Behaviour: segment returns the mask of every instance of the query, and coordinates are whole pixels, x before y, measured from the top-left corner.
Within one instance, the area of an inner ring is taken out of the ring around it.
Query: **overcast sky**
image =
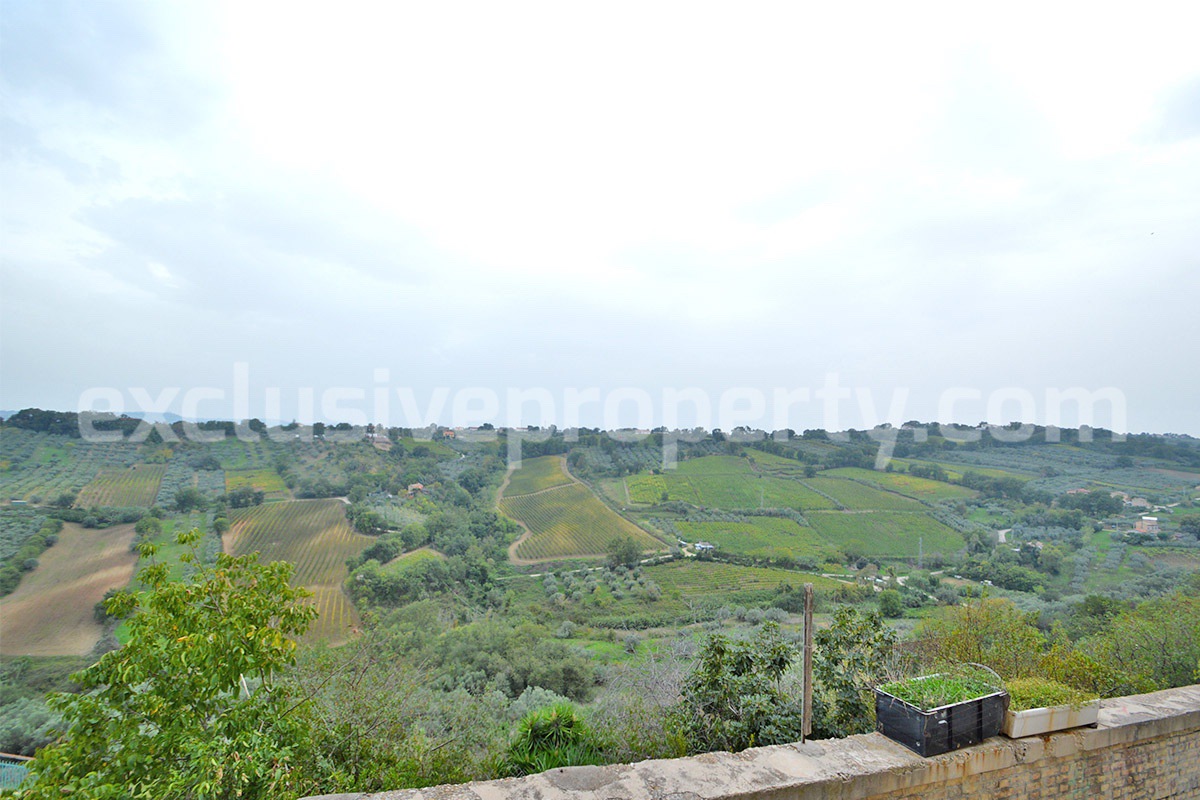
[[[0,286],[0,408],[75,408],[119,396],[130,411],[149,398],[209,418],[251,414],[290,417],[334,418],[350,406],[398,422],[406,391],[424,417],[470,425],[495,411],[496,422],[612,424],[604,404],[626,416],[640,392],[653,405],[636,422],[709,422],[699,410],[673,416],[663,391],[700,390],[712,405],[755,415],[764,397],[763,424],[834,427],[920,419],[1054,422],[1049,390],[1116,391],[1126,429],[1200,433],[1200,53],[1195,3],[1081,4],[849,4],[66,2],[0,0],[2,279]],[[818,391],[833,382],[851,392],[832,421]],[[567,390],[598,389],[600,398],[571,419]],[[779,413],[775,388],[813,396]],[[509,407],[510,387],[544,400]]]

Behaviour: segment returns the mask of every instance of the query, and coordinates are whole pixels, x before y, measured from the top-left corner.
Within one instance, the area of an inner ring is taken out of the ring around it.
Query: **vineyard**
[[[831,549],[815,531],[803,527],[791,519],[762,517],[755,517],[743,522],[708,522],[678,521],[674,526],[679,535],[689,542],[706,541],[726,552],[760,558],[783,558],[823,560],[831,555]]]
[[[316,595],[313,599],[321,613],[309,634],[309,638],[338,643],[346,640],[358,623],[357,613],[340,587],[347,576],[346,560],[360,552],[375,540],[353,531],[346,520],[343,503],[338,500],[302,500],[267,504],[232,512],[233,527],[225,537],[225,550],[238,555],[259,551],[263,562],[282,560],[296,565],[293,582],[304,586]]]
[[[1015,478],[1026,481],[1032,477],[1031,473],[1017,470],[1008,470],[975,466],[967,466],[951,463],[947,461],[938,462],[922,459],[904,459],[896,458],[891,462],[906,468],[915,465],[926,467],[939,467],[943,469],[950,480],[959,480],[966,471],[974,472],[988,477],[999,478]]]
[[[632,476],[626,479],[630,502],[637,504],[656,504],[662,502],[664,495],[669,495],[666,480],[660,475],[644,475]]]
[[[108,589],[127,586],[133,576],[137,557],[129,548],[134,534],[132,524],[94,530],[68,523],[61,532],[57,543],[42,554],[38,568],[27,574],[14,592],[0,601],[0,651],[4,655],[82,655],[88,653],[101,636],[102,626],[94,620],[93,607]]]
[[[853,510],[881,510],[916,511],[922,508],[918,502],[910,498],[872,487],[845,478],[818,477],[804,480],[805,485],[833,498],[845,508]]]
[[[165,466],[141,464],[122,470],[103,470],[79,492],[75,504],[76,508],[107,507],[132,507],[136,506],[149,507],[155,503],[166,468]]]
[[[571,484],[537,494],[502,498],[500,505],[501,511],[526,525],[532,535],[517,546],[514,554],[521,559],[536,560],[603,555],[607,546],[613,539],[628,535],[645,550],[662,550],[661,543],[608,508],[582,484]]]
[[[749,459],[729,456],[708,456],[680,462],[677,469],[657,474],[643,473],[626,478],[630,502],[641,504],[656,504],[666,501],[680,501],[696,506],[727,509],[788,508],[797,510],[830,509],[837,507],[834,502],[795,480],[770,474],[758,474]],[[798,462],[776,459],[781,462],[802,467]]]
[[[963,548],[964,542],[961,534],[923,513],[912,513],[880,511],[876,512],[816,512],[808,515],[810,522],[819,535],[830,544],[839,548],[850,547],[869,557],[896,558],[914,557],[922,547],[925,554],[940,553],[948,556]]]
[[[563,460],[557,456],[545,456],[521,461],[520,466],[514,469],[509,478],[509,483],[505,491],[505,497],[511,497],[528,494],[571,483],[573,479],[562,470]]]
[[[977,495],[974,490],[939,481],[896,472],[884,472],[858,468],[842,468],[825,472],[826,475],[851,478],[875,484],[879,486],[917,499],[931,501],[969,499]]]
[[[691,475],[667,473],[663,475],[649,475],[633,476],[627,479],[631,502],[646,503],[659,503],[665,500],[682,501],[696,506],[733,509],[771,508],[790,508],[798,510],[829,509],[836,507],[833,502],[795,480],[750,474],[701,474]]]

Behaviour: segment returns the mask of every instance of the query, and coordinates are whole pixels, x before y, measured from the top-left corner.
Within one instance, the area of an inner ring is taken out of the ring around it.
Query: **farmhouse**
[[[715,549],[714,545],[705,541],[699,541],[694,546],[696,551],[700,552],[704,552],[711,551]]]
[[[425,491],[425,486],[421,483],[414,483],[408,485],[407,490],[408,495],[412,496],[417,493]]]
[[[1144,516],[1136,522],[1135,527],[1136,531],[1141,533],[1156,534],[1161,531],[1158,518],[1150,516]]]

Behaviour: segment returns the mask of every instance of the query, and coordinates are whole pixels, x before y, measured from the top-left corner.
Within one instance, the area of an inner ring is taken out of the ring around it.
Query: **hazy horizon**
[[[338,412],[434,418],[442,424],[662,425],[738,419],[760,428],[864,428],[883,421],[1090,423],[1125,431],[1200,433],[1200,375],[1193,350],[1200,339],[1200,52],[1192,42],[1200,13],[1182,2],[1123,9],[1015,4],[988,11],[952,4],[841,8],[753,5],[726,12],[676,3],[629,6],[360,4],[49,2],[0,4],[2,271],[0,286],[0,408],[160,410],[196,417],[339,421]],[[1072,396],[1098,408],[1095,420],[1079,418]]]

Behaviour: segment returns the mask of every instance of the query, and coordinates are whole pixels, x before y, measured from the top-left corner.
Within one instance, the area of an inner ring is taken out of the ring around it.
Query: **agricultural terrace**
[[[140,464],[121,470],[103,470],[79,492],[75,504],[76,508],[105,507],[132,507],[137,506],[148,507],[154,504],[166,469],[163,465]]]
[[[225,471],[226,491],[231,492],[238,489],[248,488],[264,492],[268,499],[272,500],[281,499],[287,499],[290,495],[287,488],[279,474],[272,468],[261,468],[259,469],[243,469],[229,470]]]
[[[93,608],[109,589],[126,587],[134,575],[137,556],[129,550],[134,534],[133,525],[114,526],[106,529],[86,529],[68,522],[60,532],[58,542],[43,553],[36,569],[26,575],[12,594],[0,600],[0,654],[42,656],[85,655],[95,646],[103,632],[102,626],[95,621]]]
[[[833,498],[845,508],[853,510],[898,510],[917,511],[923,507],[918,502],[910,498],[888,491],[868,486],[846,478],[826,477],[817,477],[804,480],[805,485]]]
[[[948,555],[960,550],[965,544],[961,534],[931,517],[921,513],[891,512],[886,511],[850,512],[814,512],[808,515],[809,523],[826,542],[842,550],[853,549],[868,557],[901,558],[914,556],[922,546],[925,554],[938,553]]]
[[[838,581],[821,576],[780,569],[742,566],[718,562],[699,561],[694,559],[682,559],[659,565],[644,567],[644,572],[656,582],[669,594],[672,589],[687,597],[710,597],[724,593],[734,593],[749,590],[773,589],[783,583],[798,586],[812,582],[817,589],[835,589],[840,585]]]
[[[6,427],[0,437],[0,494],[7,499],[23,499],[35,502],[52,500],[62,493],[79,491],[103,469],[121,470],[137,462],[140,448],[122,442],[100,443],[81,442],[64,437]]]
[[[573,479],[564,470],[565,460],[559,456],[545,456],[536,458],[522,460],[519,466],[512,469],[508,477],[508,483],[504,491],[505,497],[513,497],[532,493],[572,483]]]
[[[727,552],[759,558],[807,558],[821,561],[833,556],[833,550],[814,530],[802,526],[788,518],[754,517],[744,522],[679,521],[674,523],[676,530],[687,542],[706,541]]]
[[[754,451],[748,454],[748,458],[754,462],[758,470],[771,474],[795,477],[803,477],[807,465],[803,462],[762,451]]]
[[[345,505],[338,499],[282,501],[231,512],[232,528],[224,537],[225,550],[239,556],[258,551],[263,562],[282,560],[295,564],[294,582],[314,592],[314,601],[321,615],[310,630],[309,637],[337,644],[347,640],[359,622],[356,612],[341,587],[347,576],[346,560],[359,553],[374,540],[353,531],[345,518]]]
[[[868,482],[888,490],[921,500],[925,500],[933,502],[945,500],[963,500],[975,497],[977,492],[965,487],[897,472],[886,472],[857,468],[841,468],[828,471],[824,475],[849,478]]]
[[[419,448],[429,455],[441,458],[458,458],[458,453],[443,442],[431,439],[427,440],[403,437],[397,439],[393,442],[394,446],[398,445],[403,447],[406,452],[420,456]]]
[[[223,470],[238,470],[268,468],[272,465],[276,446],[273,442],[261,440],[242,441],[234,437],[228,437],[208,444],[209,452],[218,459]]]
[[[833,509],[836,503],[798,481],[758,473],[749,459],[727,456],[708,456],[681,462],[676,470],[669,470],[660,474],[644,473],[626,478],[626,485],[631,503],[655,504],[669,500],[682,501],[696,506],[731,509],[772,508],[789,508],[803,511],[813,509]]]
[[[1024,481],[1034,477],[1034,473],[980,466],[931,461],[922,459],[911,459],[893,458],[892,462],[907,467],[914,464],[927,467],[935,466],[943,469],[950,480],[961,480],[965,472],[971,472],[993,478],[1015,478]]]
[[[506,492],[499,504],[500,511],[524,525],[529,532],[509,552],[518,560],[529,561],[548,560],[560,558],[602,556],[613,539],[628,536],[644,550],[663,550],[662,543],[606,506],[585,485],[574,483],[537,493],[510,497]]]

